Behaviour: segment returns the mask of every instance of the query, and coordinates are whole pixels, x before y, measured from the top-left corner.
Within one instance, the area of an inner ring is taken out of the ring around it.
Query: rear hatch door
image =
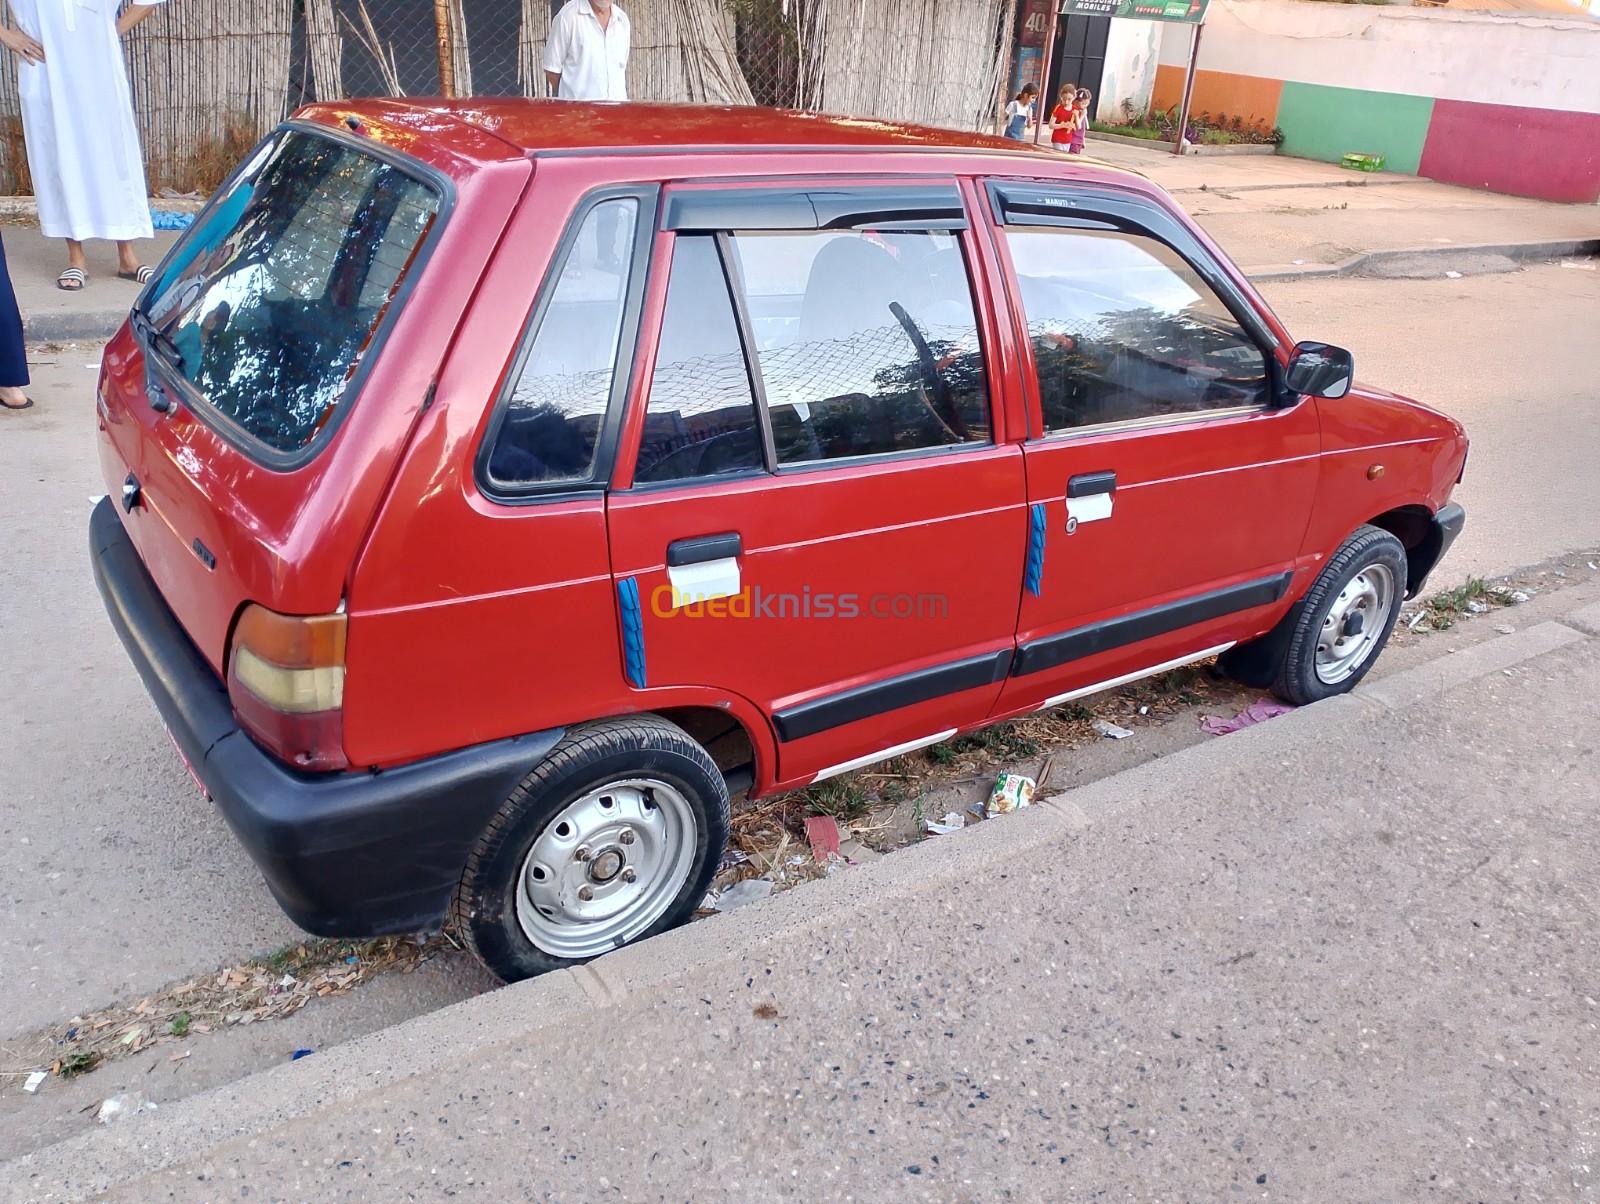
[[[243,602],[255,602],[289,614],[331,613],[341,605],[352,564],[481,271],[532,171],[527,158],[491,135],[462,124],[450,150],[429,147],[428,162],[392,149],[375,123],[357,134],[295,122],[263,143],[173,249],[106,354],[99,401],[102,471],[136,547],[170,607],[213,668],[223,674],[230,628]]]

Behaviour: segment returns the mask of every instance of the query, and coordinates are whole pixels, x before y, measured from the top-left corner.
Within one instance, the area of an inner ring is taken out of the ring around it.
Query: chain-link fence
[[[553,8],[548,0],[185,0],[164,5],[126,38],[129,70],[153,191],[210,191],[253,142],[285,115],[306,102],[350,96],[545,95],[542,55]],[[869,6],[860,0],[621,0],[633,33],[627,83],[631,100],[764,105],[971,129],[994,129],[1011,50],[1016,0],[906,0]],[[29,191],[12,55],[0,60],[0,189]]]

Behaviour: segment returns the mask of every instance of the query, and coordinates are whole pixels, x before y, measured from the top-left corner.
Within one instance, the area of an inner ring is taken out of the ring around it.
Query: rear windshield
[[[250,166],[188,234],[165,264],[145,306],[147,344],[185,378],[215,411],[275,453],[295,453],[311,442],[334,414],[438,214],[439,197],[429,184],[343,141],[293,130],[258,148]]]

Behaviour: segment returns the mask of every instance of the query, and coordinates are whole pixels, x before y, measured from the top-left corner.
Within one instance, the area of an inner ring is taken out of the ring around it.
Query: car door
[[[628,677],[646,707],[651,691],[691,686],[751,700],[770,719],[778,745],[777,779],[794,784],[938,740],[987,716],[1010,666],[1026,531],[1021,449],[1004,441],[981,330],[991,311],[974,303],[965,207],[954,181],[901,187],[683,187],[667,190],[655,261],[666,277],[654,340],[645,339],[607,514],[614,576],[621,601]]]
[[[1025,448],[1032,541],[1019,617],[1017,662],[994,712],[999,715],[1048,704],[1209,655],[1269,628],[1286,607],[1316,485],[1319,432],[1316,407],[1280,391],[1282,351],[1270,325],[1187,227],[1153,200],[1125,190],[992,181],[987,188],[993,230],[1021,343],[1031,429]]]

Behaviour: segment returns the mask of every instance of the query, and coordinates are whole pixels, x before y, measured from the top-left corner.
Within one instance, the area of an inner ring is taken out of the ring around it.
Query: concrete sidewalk
[[[85,244],[89,267],[89,283],[82,291],[70,292],[57,288],[55,281],[67,264],[64,241],[44,238],[32,220],[12,219],[0,226],[9,271],[30,342],[102,339],[116,332],[140,290],[140,285],[117,277],[116,246],[110,241],[92,241]],[[155,266],[177,238],[176,232],[158,231],[153,239],[135,244],[144,263]]]
[[[1323,162],[1279,156],[1212,157],[1184,156],[1090,139],[1088,154],[1112,165],[1137,171],[1169,190],[1248,273],[1257,280],[1350,274],[1375,268],[1382,260],[1407,253],[1437,262],[1440,275],[1455,261],[1488,253],[1519,260],[1600,253],[1600,206],[1560,204],[1459,187],[1400,174],[1354,172]]]
[[[1275,1199],[1593,1198],[1600,1059],[1594,1039],[1600,858],[1595,755],[1600,729],[1600,602],[1384,678],[1350,695],[1178,753],[842,875],[621,951],[583,968],[508,988],[9,1163],[2,1178],[9,1199],[323,1199],[552,1198],[1050,1199],[1256,1196]]]
[[[1353,274],[1378,268],[1390,258],[1419,257],[1441,274],[1455,266],[1469,273],[1486,253],[1497,261],[1600,254],[1600,206],[1563,205],[1456,187],[1389,173],[1365,175],[1320,162],[1276,156],[1223,157],[1185,156],[1091,140],[1091,158],[1140,172],[1172,192],[1251,277],[1262,281]],[[80,294],[59,291],[54,282],[66,260],[61,242],[43,238],[31,222],[13,215],[3,227],[6,255],[31,342],[106,338],[120,325],[139,288],[117,278],[113,243],[89,243],[91,283]],[[178,235],[160,232],[140,249],[147,263],[156,264]]]

